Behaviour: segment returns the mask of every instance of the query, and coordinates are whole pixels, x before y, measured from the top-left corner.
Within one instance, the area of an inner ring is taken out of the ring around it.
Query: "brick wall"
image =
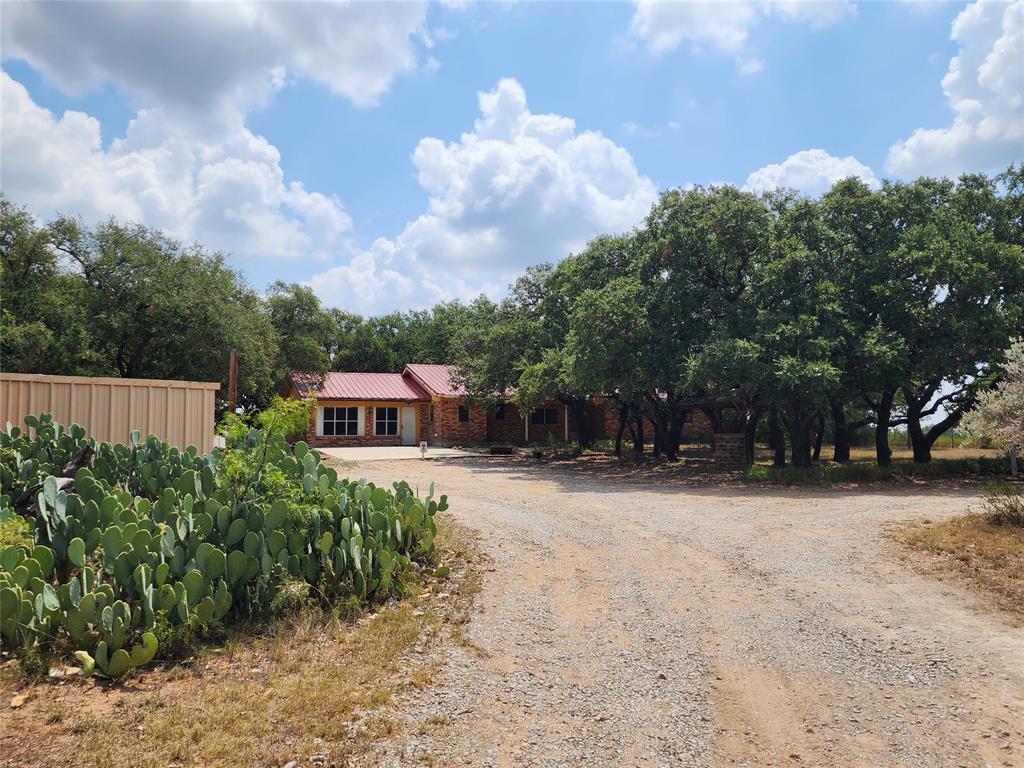
[[[526,429],[518,407],[508,402],[504,407],[504,418],[499,419],[494,411],[487,414],[487,440],[491,442],[523,445],[526,444]],[[536,424],[531,421],[529,425],[529,443],[548,443],[550,434],[552,440],[563,442],[565,438],[565,420],[566,405],[556,401],[545,401],[540,407],[556,408],[557,419],[555,424]],[[570,410],[569,436],[571,441],[578,437],[575,418]]]
[[[592,423],[598,432],[593,437],[615,439],[619,425],[618,409],[614,401],[607,401],[603,398],[595,398],[593,409],[595,415]],[[711,423],[704,411],[699,409],[695,409],[690,412],[692,420],[684,425],[682,435],[684,441],[702,439],[707,438],[713,431]],[[653,440],[654,427],[650,419],[645,417],[644,424],[644,432],[645,440],[649,442]],[[630,433],[628,425],[623,439],[629,440]]]
[[[430,421],[427,440],[432,445],[446,446],[479,444],[487,441],[487,413],[482,405],[468,405],[470,419],[466,422],[460,422],[458,416],[459,406],[467,404],[460,398],[435,397],[432,402],[433,419]]]
[[[744,433],[719,433],[714,436],[713,447],[713,460],[716,465],[725,468],[743,468],[748,466],[746,447],[746,437]]]
[[[692,411],[692,421],[684,426],[683,433],[684,439],[707,438],[713,431],[712,425],[708,417],[703,410],[697,409]]]
[[[504,406],[503,418],[498,419],[493,411],[488,413],[487,420],[487,438],[489,442],[507,444],[522,444],[524,440],[524,425],[517,407],[513,404],[509,403]]]

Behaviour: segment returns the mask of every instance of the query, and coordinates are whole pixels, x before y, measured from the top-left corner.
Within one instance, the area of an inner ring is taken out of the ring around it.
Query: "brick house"
[[[311,415],[306,441],[312,446],[375,446],[416,445],[422,440],[427,440],[430,397],[417,383],[401,374],[335,372],[323,374],[290,372],[286,396],[300,398],[316,397],[316,405]]]
[[[508,402],[489,408],[469,401],[468,392],[452,380],[450,366],[410,363],[399,373],[369,373],[335,372],[323,374],[293,372],[289,374],[287,396],[299,398],[316,397],[316,405],[311,417],[306,440],[312,446],[382,446],[417,445],[423,441],[436,446],[468,445],[498,443],[522,445],[575,440],[580,436],[574,412],[561,402],[550,400],[540,403],[525,419],[515,404]],[[598,397],[588,404],[585,414],[587,428],[593,438],[614,438],[618,428],[618,414],[615,406]],[[682,432],[685,440],[706,438],[712,431],[712,424],[701,409],[693,409]],[[649,441],[654,435],[653,424],[645,418],[645,436]]]
[[[488,415],[484,407],[478,404],[470,404],[467,399],[468,393],[464,387],[452,383],[450,366],[436,364],[407,364],[402,374],[414,382],[428,394],[429,398],[427,442],[431,444],[445,446],[483,443],[487,441],[487,427]]]
[[[289,373],[287,396],[299,398],[316,397],[316,405],[310,420],[307,441],[312,446],[367,446],[416,445],[422,441],[438,446],[469,445],[491,442],[522,444],[573,439],[577,435],[574,420],[564,405],[555,401],[542,402],[524,421],[515,405],[508,403],[490,409],[469,401],[467,390],[452,381],[450,366],[430,364],[408,364],[401,373],[367,373],[333,372],[325,374],[294,372]]]
[[[502,403],[488,413],[487,430],[487,438],[489,442],[523,445],[538,443],[544,444],[550,441],[567,442],[578,438],[578,430],[576,421],[570,409],[558,401],[551,400],[543,402],[531,412],[530,417],[524,420],[521,413],[514,403]]]

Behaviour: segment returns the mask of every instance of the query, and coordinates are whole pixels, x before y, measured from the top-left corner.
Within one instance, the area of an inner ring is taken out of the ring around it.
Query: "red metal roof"
[[[368,373],[332,372],[325,374],[298,372],[290,372],[289,379],[301,398],[313,395],[321,399],[333,399],[371,401],[430,401],[430,396],[412,378],[396,373]]]
[[[449,365],[437,364],[407,364],[405,370],[411,373],[427,388],[433,393],[440,396],[463,397],[469,393],[463,386],[454,386],[451,380],[452,369]]]

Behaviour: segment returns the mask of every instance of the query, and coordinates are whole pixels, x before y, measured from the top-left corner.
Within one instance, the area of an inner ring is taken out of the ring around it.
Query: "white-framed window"
[[[558,424],[558,413],[556,408],[548,407],[541,407],[535,409],[531,415],[531,422],[534,424]]]
[[[374,409],[374,434],[377,436],[394,436],[398,434],[398,415],[399,409],[396,407],[378,407]]]
[[[327,406],[320,408],[318,430],[318,434],[322,436],[358,436],[362,434],[360,408],[353,406]]]

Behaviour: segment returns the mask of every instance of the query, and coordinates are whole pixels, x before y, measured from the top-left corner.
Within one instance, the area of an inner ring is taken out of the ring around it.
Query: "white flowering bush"
[[[981,394],[976,407],[963,418],[962,427],[972,442],[989,441],[1000,446],[1021,449],[1024,445],[1024,338],[1017,338],[1007,352],[1006,362],[1001,366],[1002,380],[992,389]]]

